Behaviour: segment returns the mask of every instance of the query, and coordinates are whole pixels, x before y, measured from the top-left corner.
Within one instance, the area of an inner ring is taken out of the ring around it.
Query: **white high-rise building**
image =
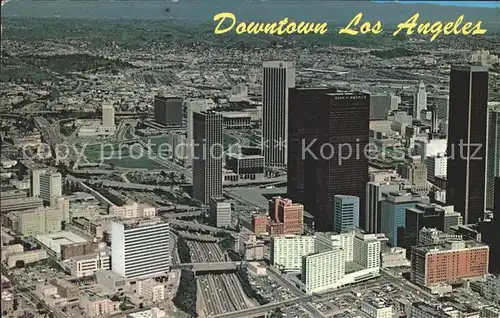
[[[39,180],[39,196],[45,201],[51,202],[55,198],[62,197],[62,177],[60,173],[56,172],[49,172],[44,173],[40,175]]]
[[[170,245],[169,224],[164,222],[159,217],[146,220],[130,220],[113,222],[111,228],[112,266],[112,270],[116,273],[127,278],[140,278],[161,275],[169,271],[170,267]]]
[[[284,167],[287,162],[287,154],[288,120],[288,104],[289,88],[295,87],[295,63],[288,61],[265,61],[263,64],[262,97],[263,112],[262,119],[262,148],[266,166]]]
[[[47,170],[40,169],[30,170],[30,192],[32,197],[40,197],[40,176]]]
[[[427,108],[427,95],[426,91],[425,84],[421,81],[415,94],[414,98],[413,117],[417,119],[421,119],[421,111]]]
[[[113,105],[111,104],[103,104],[102,107],[102,126],[106,128],[114,128],[115,126],[115,110]]]
[[[284,270],[300,270],[302,266],[302,256],[305,256],[314,253],[315,244],[315,240],[314,236],[285,235],[281,236],[276,236],[271,238],[271,264]]]
[[[353,251],[353,246],[354,248],[353,242],[355,234],[354,230],[350,231],[347,231],[340,234],[336,234],[331,236],[332,243],[334,247],[338,247],[342,249],[344,254],[345,261],[348,262],[352,262],[354,258]]]
[[[358,232],[354,238],[354,262],[355,262],[367,269],[373,269],[380,268],[381,264],[381,244],[380,237],[385,238],[378,234],[365,234]]]
[[[319,252],[302,257],[302,272],[301,279],[305,286],[306,293],[312,293],[321,291],[333,285],[345,276],[345,264],[346,264],[343,251],[339,248],[335,248],[335,249]]]

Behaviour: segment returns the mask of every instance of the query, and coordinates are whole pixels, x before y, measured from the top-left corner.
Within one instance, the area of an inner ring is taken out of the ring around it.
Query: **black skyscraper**
[[[171,97],[155,96],[154,101],[154,115],[155,121],[164,125],[182,125],[183,119],[183,99],[178,97]]]
[[[336,90],[332,88],[291,88],[289,91],[289,105],[287,149],[288,153],[287,174],[287,194],[290,199],[305,206],[305,210],[312,214],[317,214],[317,187],[318,183],[317,176],[317,167],[318,161],[307,153],[303,155],[302,151],[303,147],[319,137],[319,128],[321,112],[321,102],[325,93],[332,93]]]
[[[338,93],[323,94],[321,106],[319,132],[320,140],[311,147],[318,158],[317,181],[317,201],[319,205],[319,212],[314,212],[315,220],[315,229],[321,231],[333,231],[333,214],[334,210],[333,203],[334,195],[352,195],[360,198],[360,227],[364,228],[365,218],[366,186],[368,179],[368,158],[364,153],[369,142],[369,126],[370,94],[358,92],[338,92]]]
[[[495,179],[494,192],[494,218],[495,218],[500,221],[500,177],[496,177]]]
[[[478,219],[483,218],[485,207],[485,173],[487,112],[488,90],[488,71],[485,67],[473,66],[455,66],[451,68],[450,81],[448,148],[447,183],[447,203],[454,206],[456,211],[461,213],[464,218],[464,223],[476,223]]]
[[[416,245],[418,241],[418,235],[420,230],[425,227],[428,228],[435,228],[442,231],[444,230],[445,210],[430,204],[417,204],[415,208],[406,209],[405,232],[403,240],[400,245],[408,249],[412,246]]]

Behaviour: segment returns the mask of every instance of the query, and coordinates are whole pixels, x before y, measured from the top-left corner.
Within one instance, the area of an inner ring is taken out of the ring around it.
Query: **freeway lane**
[[[286,307],[291,305],[295,305],[303,302],[307,302],[311,301],[312,296],[301,296],[303,297],[298,297],[279,302],[267,304],[262,306],[250,309],[242,310],[230,313],[212,316],[212,318],[236,318],[253,317],[264,314],[277,308]]]

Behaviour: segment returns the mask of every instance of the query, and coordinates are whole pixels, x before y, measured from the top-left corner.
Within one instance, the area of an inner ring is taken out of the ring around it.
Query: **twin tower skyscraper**
[[[315,216],[315,229],[321,231],[332,231],[334,219],[333,199],[335,195],[352,195],[360,198],[360,205],[364,207],[368,177],[368,157],[366,153],[369,141],[369,127],[370,95],[362,92],[338,92],[332,88],[295,88],[295,63],[286,61],[268,61],[263,63],[263,81],[262,100],[263,104],[262,127],[262,149],[267,167],[286,167],[288,176],[287,187],[287,194],[289,198],[304,205],[307,211]],[[364,215],[360,215],[360,227],[364,227]]]

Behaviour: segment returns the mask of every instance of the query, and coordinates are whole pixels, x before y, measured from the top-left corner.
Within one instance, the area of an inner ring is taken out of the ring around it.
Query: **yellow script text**
[[[235,15],[233,13],[225,12],[214,15],[214,21],[219,21],[214,31],[217,34],[223,34],[232,30],[236,24],[235,32],[238,34],[258,34],[260,33],[276,35],[293,34],[325,34],[327,31],[327,23],[301,22],[297,23],[286,18],[274,23],[252,22],[247,23],[243,22],[237,23]]]
[[[360,23],[363,16],[363,13],[358,13],[349,23],[346,27],[341,29],[338,34],[342,34],[357,35],[358,33],[365,34],[369,33],[378,34],[382,32],[382,24],[379,20],[372,26],[370,22],[366,22],[362,23],[358,31],[357,27]]]
[[[401,31],[406,29],[406,35],[412,35],[415,31],[419,34],[432,34],[430,41],[434,41],[441,33],[445,35],[456,35],[460,34],[467,35],[480,35],[485,34],[487,30],[481,28],[481,21],[479,21],[474,24],[471,22],[467,22],[461,26],[464,19],[463,15],[459,16],[455,22],[448,22],[444,23],[440,21],[435,22],[431,24],[430,22],[422,23],[418,23],[418,19],[420,15],[417,13],[405,22],[399,24],[393,35],[395,36],[401,32]]]

